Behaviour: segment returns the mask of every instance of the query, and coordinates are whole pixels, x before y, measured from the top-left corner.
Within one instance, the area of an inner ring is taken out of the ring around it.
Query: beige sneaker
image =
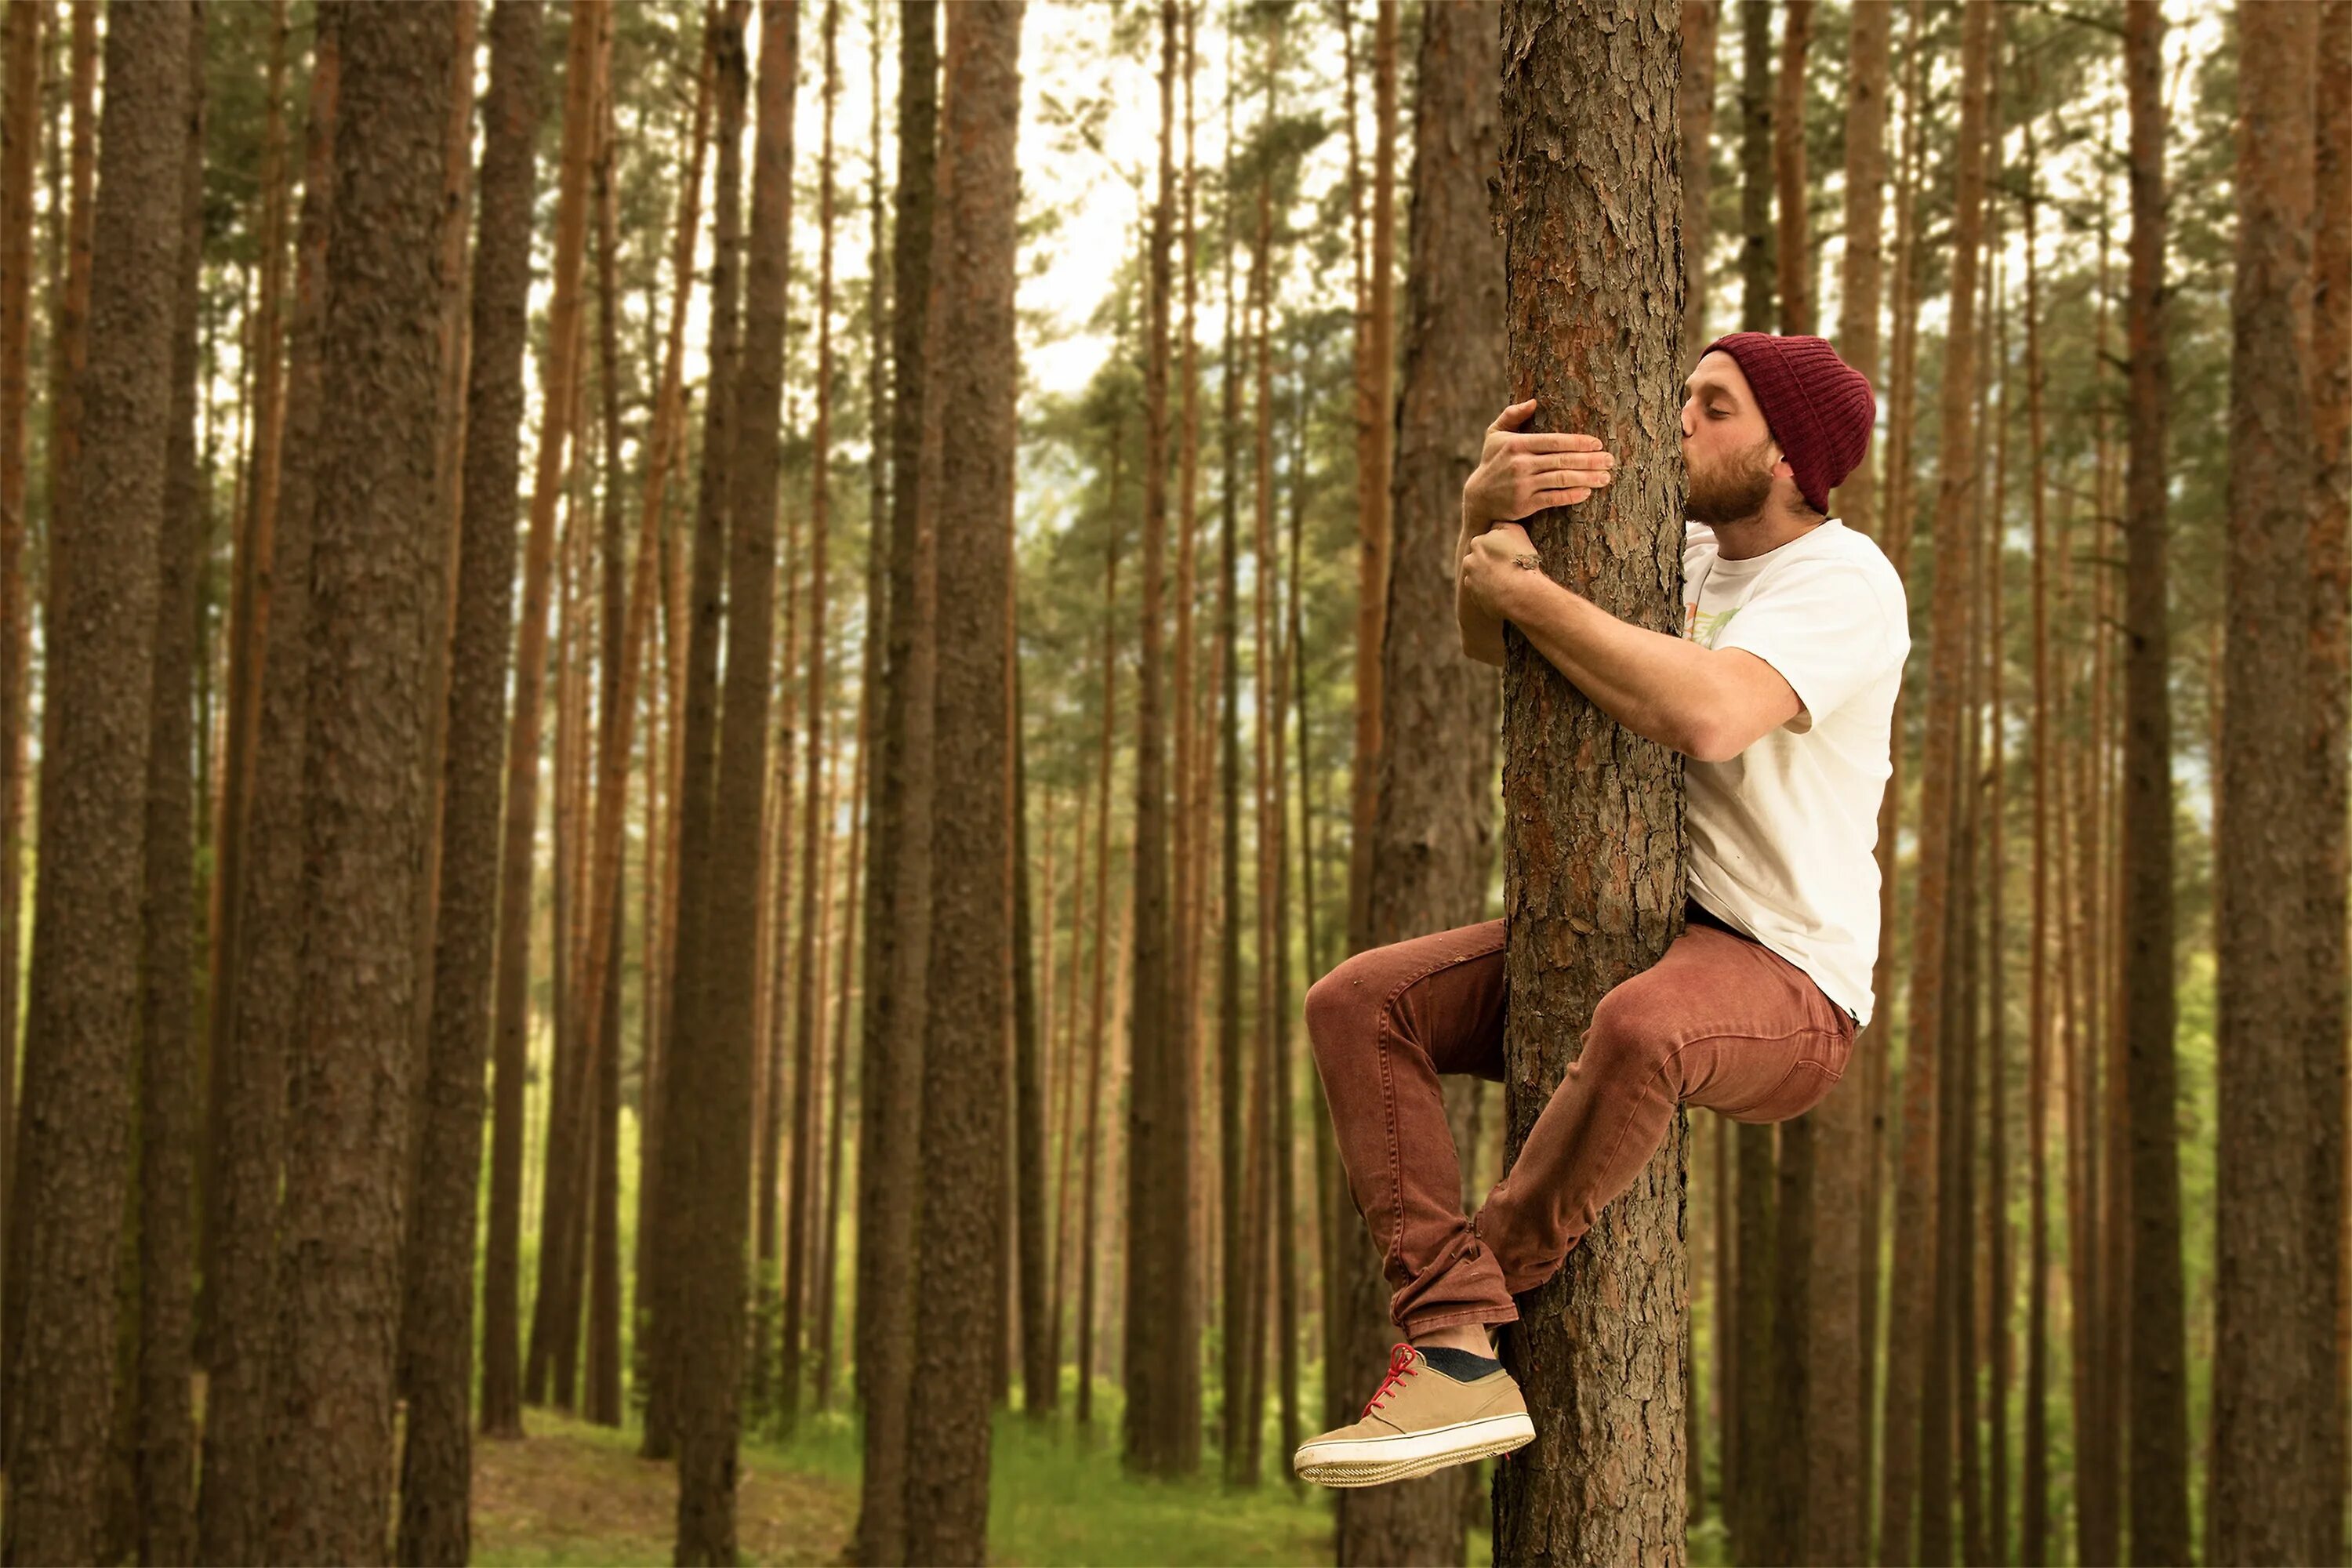
[[[1515,1450],[1531,1441],[1535,1434],[1519,1387],[1507,1372],[1500,1369],[1465,1384],[1443,1372],[1407,1342],[1393,1347],[1387,1377],[1358,1422],[1311,1438],[1294,1454],[1295,1471],[1302,1479],[1330,1487],[1362,1487],[1416,1478],[1447,1467]]]

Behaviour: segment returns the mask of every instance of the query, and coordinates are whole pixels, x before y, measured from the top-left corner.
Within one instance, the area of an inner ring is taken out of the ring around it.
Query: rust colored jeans
[[[1548,1102],[1507,1175],[1492,1188],[1475,1219],[1462,1214],[1460,1172],[1437,1076],[1463,1072],[1499,1082],[1504,1075],[1506,921],[1497,920],[1366,951],[1339,964],[1308,991],[1306,1019],[1354,1202],[1383,1255],[1392,1319],[1408,1335],[1451,1324],[1510,1322],[1519,1315],[1512,1298],[1549,1279],[1608,1202],[1630,1186],[1667,1135],[1677,1102],[1704,1106],[1741,1122],[1772,1122],[1797,1116],[1817,1104],[1846,1070],[1855,1022],[1794,964],[1748,938],[1693,921],[1656,965],[1612,989],[1598,1005],[1580,1054]]]

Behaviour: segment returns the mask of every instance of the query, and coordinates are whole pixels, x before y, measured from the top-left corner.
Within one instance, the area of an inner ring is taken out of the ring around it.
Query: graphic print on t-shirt
[[[1718,613],[1702,615],[1695,599],[1685,604],[1684,637],[1711,649],[1715,648],[1721,633],[1738,613],[1741,606],[1736,605]]]

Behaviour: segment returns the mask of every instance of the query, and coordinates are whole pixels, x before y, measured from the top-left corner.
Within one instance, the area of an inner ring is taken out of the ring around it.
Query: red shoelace
[[[1365,1406],[1363,1415],[1368,1416],[1380,1406],[1385,1394],[1406,1376],[1417,1374],[1421,1363],[1418,1353],[1409,1342],[1401,1342],[1393,1346],[1386,1379]]]

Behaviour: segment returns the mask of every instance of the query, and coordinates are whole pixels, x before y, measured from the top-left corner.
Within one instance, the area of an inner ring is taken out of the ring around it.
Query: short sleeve
[[[1785,727],[1801,734],[1871,684],[1908,649],[1900,608],[1890,605],[1870,574],[1851,561],[1826,560],[1792,563],[1772,575],[1725,624],[1715,646],[1717,650],[1742,648],[1768,663],[1790,683],[1802,709]]]

